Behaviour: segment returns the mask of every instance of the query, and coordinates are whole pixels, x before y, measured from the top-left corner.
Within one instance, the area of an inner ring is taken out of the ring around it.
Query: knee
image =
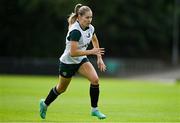
[[[99,78],[97,77],[95,77],[91,80],[91,84],[96,85],[100,84],[99,83]]]

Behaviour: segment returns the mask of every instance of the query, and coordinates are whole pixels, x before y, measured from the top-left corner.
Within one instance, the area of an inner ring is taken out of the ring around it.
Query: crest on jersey
[[[88,38],[90,38],[90,33],[89,33],[85,36]]]

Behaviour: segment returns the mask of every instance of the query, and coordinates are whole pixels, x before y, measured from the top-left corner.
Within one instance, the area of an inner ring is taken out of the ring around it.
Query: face
[[[83,28],[85,28],[89,26],[90,23],[91,25],[92,19],[92,11],[87,11],[84,15],[80,16],[80,14],[78,18],[79,22]]]

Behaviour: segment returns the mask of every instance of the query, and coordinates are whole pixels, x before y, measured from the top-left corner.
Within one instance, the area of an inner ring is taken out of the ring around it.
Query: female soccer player
[[[91,24],[92,18],[92,13],[91,9],[87,6],[82,6],[81,4],[77,4],[74,9],[74,13],[72,13],[68,19],[69,26],[68,31],[66,38],[66,47],[64,52],[60,58],[60,68],[59,75],[60,81],[55,87],[51,89],[48,95],[45,100],[43,99],[40,100],[40,114],[41,118],[45,119],[48,106],[61,94],[66,90],[70,82],[73,75],[77,72],[87,78],[90,82],[90,91],[91,107],[92,107],[91,111],[91,115],[96,117],[100,119],[104,119],[107,117],[102,113],[100,112],[98,108],[99,88],[99,79],[97,74],[93,66],[89,61],[87,57],[87,55],[96,55],[97,57],[97,63],[99,70],[103,72],[107,69],[102,59],[101,55],[105,54],[104,53],[104,48],[99,48],[99,43],[95,33],[94,32],[94,28]],[[93,47],[91,50],[86,50],[91,41],[92,41]]]

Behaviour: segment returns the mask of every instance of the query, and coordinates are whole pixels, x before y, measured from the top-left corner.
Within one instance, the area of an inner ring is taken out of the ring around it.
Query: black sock
[[[92,85],[91,83],[90,88],[90,93],[91,103],[91,107],[95,107],[94,108],[98,106],[97,103],[98,103],[99,95],[99,85]]]
[[[51,89],[47,97],[46,98],[45,102],[44,103],[48,106],[56,99],[59,94],[56,89],[56,87],[55,87]]]

